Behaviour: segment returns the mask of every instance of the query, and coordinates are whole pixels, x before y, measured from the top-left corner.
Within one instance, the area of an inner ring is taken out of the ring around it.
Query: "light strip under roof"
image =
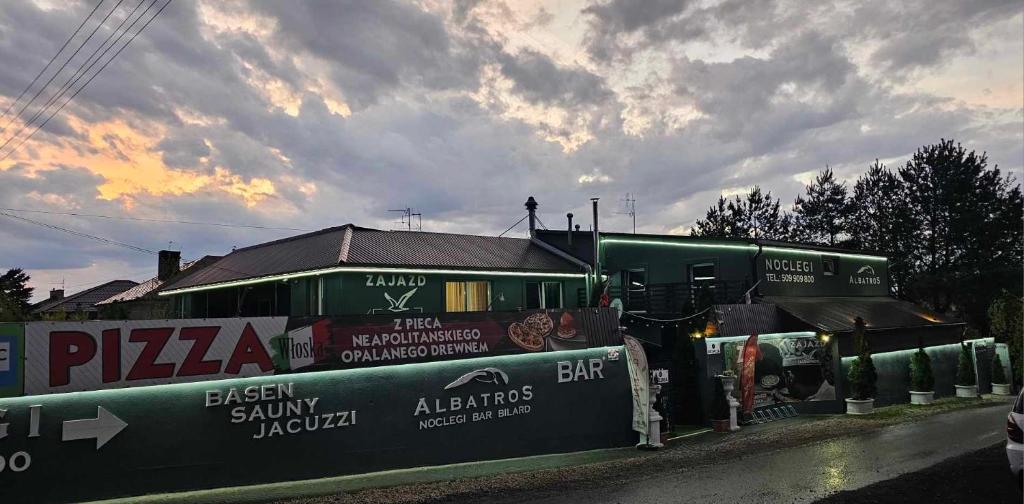
[[[368,273],[425,274],[475,275],[494,276],[533,277],[576,278],[586,278],[586,273],[525,272],[492,270],[423,269],[372,267],[333,267],[329,268],[292,273],[271,275],[254,278],[235,280],[184,288],[167,290],[157,295],[163,296],[255,284],[335,273]]]
[[[601,238],[601,244],[616,243],[639,245],[659,245],[692,248],[705,248],[753,251],[757,249],[757,245],[753,244],[740,245],[729,244],[690,243],[679,241],[656,240],[646,239],[612,238]],[[887,261],[886,257],[880,256],[818,250],[772,246],[763,246],[761,250],[776,252],[801,254],[819,256],[834,256],[868,260]]]

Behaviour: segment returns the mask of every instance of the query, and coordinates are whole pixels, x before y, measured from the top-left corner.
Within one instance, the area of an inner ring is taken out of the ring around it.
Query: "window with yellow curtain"
[[[486,311],[489,309],[490,289],[490,283],[487,281],[459,281],[457,282],[446,282],[445,286],[446,298],[446,312]]]

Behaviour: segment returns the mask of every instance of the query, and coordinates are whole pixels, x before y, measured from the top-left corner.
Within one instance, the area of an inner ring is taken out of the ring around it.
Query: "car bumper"
[[[1011,471],[1013,475],[1019,477],[1024,469],[1024,444],[1011,441],[1008,441],[1006,447],[1006,451]]]

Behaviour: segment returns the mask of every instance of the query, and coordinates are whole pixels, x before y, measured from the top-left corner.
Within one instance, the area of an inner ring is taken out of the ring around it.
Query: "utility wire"
[[[19,94],[15,100],[8,105],[0,117],[0,120],[3,120],[14,106],[18,104],[23,96],[27,93],[74,38],[81,30],[88,21],[104,2],[106,0],[100,0],[97,4],[83,20],[69,38],[64,43],[56,53],[54,54],[43,68]],[[6,129],[6,125],[0,129],[0,134]]]
[[[92,30],[87,37],[61,66],[32,97],[27,103],[21,107],[12,119],[12,121],[17,119],[39,96],[60,73],[74,58],[88,42],[93,37],[96,32],[117,9],[124,0],[118,0],[117,3]],[[18,131],[15,136],[24,129],[24,125]],[[5,145],[10,142],[13,137],[3,144]]]
[[[0,215],[51,229],[60,231],[81,237],[113,245],[124,247],[141,253],[152,254],[157,254],[157,252],[152,250],[98,236],[76,231],[66,228],[30,219],[1,211]]]
[[[42,115],[49,111],[54,103],[61,98],[90,71],[109,50],[120,41],[123,37],[158,0],[153,0],[149,7],[126,29],[120,34],[113,44],[106,46],[120,30],[128,20],[134,16],[145,0],[139,0],[138,4],[129,12],[98,47],[83,61],[72,75],[68,77],[60,87],[32,117],[23,123],[13,136],[7,139],[0,147],[0,151],[19,135]]]
[[[505,231],[498,235],[498,237],[501,237],[510,231],[516,226],[520,224],[524,220],[529,216],[527,215],[528,216],[523,216],[523,217],[513,224],[507,229]]]
[[[200,225],[234,228],[242,228],[272,230],[280,230],[310,232],[315,230],[310,229],[240,224],[211,222],[191,221],[168,219],[145,218],[141,217],[117,216],[70,212],[62,212],[0,207],[1,211],[35,213],[53,215],[58,215],[80,217],[101,218],[115,220],[167,223],[177,224]]]
[[[10,156],[15,152],[37,132],[43,127],[58,113],[83,90],[135,39],[149,24],[159,16],[173,0],[167,0],[155,14],[147,20],[143,26],[129,38],[127,42],[118,49],[111,58],[106,61],[94,74],[65,101],[25,138],[16,146],[0,158],[1,162]]]

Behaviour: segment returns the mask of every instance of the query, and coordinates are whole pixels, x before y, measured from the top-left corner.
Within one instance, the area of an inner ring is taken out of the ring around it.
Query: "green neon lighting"
[[[809,331],[805,331],[801,332],[773,333],[758,335],[758,340],[764,340],[790,338],[807,337],[816,337],[817,333]],[[750,336],[746,335],[744,336],[716,337],[712,336],[706,339],[711,340],[718,342],[727,342],[746,341]]]
[[[878,256],[838,252],[822,251],[770,246],[764,246],[762,250],[767,251],[789,253],[817,256],[834,256],[843,257],[866,260],[887,261],[886,256]]]
[[[896,359],[900,358],[909,359],[911,355],[917,352],[917,348],[875,353],[871,354],[872,359]],[[945,351],[952,351],[959,352],[961,343],[952,343],[940,345],[923,347],[928,354]],[[994,343],[994,338],[978,338],[980,339],[965,340],[964,344],[990,343]],[[842,363],[845,364],[851,363],[857,356],[846,356],[841,359]]]
[[[737,249],[735,250],[756,250],[756,245],[739,245],[717,244],[694,243],[660,240],[618,238],[602,238],[600,243],[605,244],[616,243],[623,244],[646,245],[658,245],[695,248]]]
[[[316,276],[333,273],[399,273],[422,274],[444,274],[467,275],[531,277],[580,278],[586,278],[586,273],[521,272],[485,270],[429,269],[413,269],[374,267],[333,267],[322,269],[283,274],[269,275],[255,278],[235,280],[165,291],[158,294],[160,296],[179,294],[277,281],[284,281],[289,279]]]
[[[601,244],[608,244],[658,245],[691,248],[699,248],[726,249],[752,251],[757,249],[757,245],[753,244],[740,245],[724,244],[690,243],[678,241],[647,239],[613,238],[601,238]],[[886,261],[887,257],[881,256],[804,249],[773,246],[763,246],[762,250],[767,251],[821,256],[822,255],[844,257],[867,260]]]

